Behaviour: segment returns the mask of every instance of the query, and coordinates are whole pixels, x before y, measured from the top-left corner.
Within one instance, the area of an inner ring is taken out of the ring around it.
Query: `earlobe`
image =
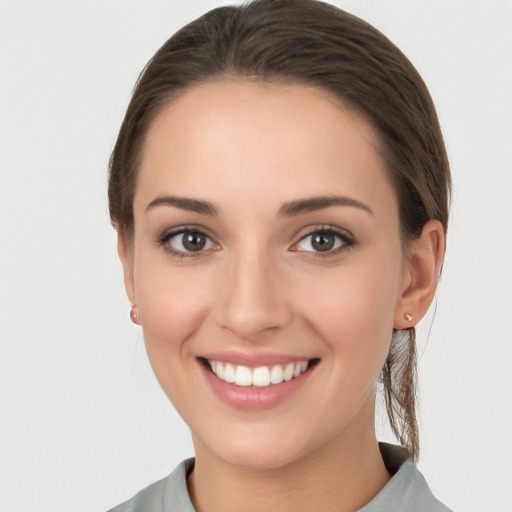
[[[437,285],[444,256],[445,244],[445,238],[443,226],[438,220],[432,219],[426,223],[419,238],[412,241],[408,249],[407,262],[407,267],[404,277],[404,287],[396,307],[394,329],[407,329],[418,323],[426,313],[433,299]]]
[[[135,291],[133,275],[133,256],[129,247],[125,236],[120,228],[117,228],[117,251],[123,267],[124,281],[126,291],[129,301],[133,304],[135,301]]]

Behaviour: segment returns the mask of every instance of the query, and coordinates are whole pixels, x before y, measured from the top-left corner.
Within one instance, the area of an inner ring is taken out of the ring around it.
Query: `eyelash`
[[[163,235],[156,240],[157,244],[163,247],[166,252],[173,257],[182,259],[185,258],[195,258],[204,256],[205,251],[201,250],[196,252],[190,251],[184,251],[173,249],[168,242],[176,236],[187,234],[203,235],[208,241],[212,242],[211,238],[202,231],[201,229],[192,227],[183,227],[163,233]]]
[[[299,240],[295,245],[295,246],[307,239],[309,237],[316,235],[328,235],[334,236],[341,240],[342,244],[336,249],[323,252],[317,251],[305,251],[297,250],[297,252],[306,252],[315,257],[330,257],[337,256],[339,253],[352,247],[356,244],[354,237],[345,230],[332,226],[321,225],[315,228]]]
[[[323,225],[315,227],[300,239],[294,246],[296,246],[308,238],[317,235],[321,235],[334,236],[341,240],[342,244],[336,249],[323,252],[317,251],[294,250],[294,252],[300,252],[307,253],[314,257],[330,257],[338,255],[341,252],[354,246],[356,242],[352,236],[346,231],[336,227]],[[189,234],[195,234],[205,236],[210,242],[215,244],[208,235],[207,235],[200,229],[192,227],[184,227],[166,232],[156,240],[157,244],[163,247],[164,250],[173,257],[180,258],[195,258],[204,256],[205,250],[200,250],[196,252],[190,251],[189,252],[174,249],[167,243],[173,238],[180,235]]]

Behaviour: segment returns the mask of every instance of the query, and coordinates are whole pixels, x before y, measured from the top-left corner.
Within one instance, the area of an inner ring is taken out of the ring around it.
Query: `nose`
[[[265,342],[269,334],[283,328],[291,321],[292,315],[291,309],[287,299],[286,287],[278,265],[266,254],[254,253],[234,256],[226,264],[227,268],[223,274],[220,287],[221,291],[216,311],[217,321],[219,325],[235,334],[238,338],[255,343]]]

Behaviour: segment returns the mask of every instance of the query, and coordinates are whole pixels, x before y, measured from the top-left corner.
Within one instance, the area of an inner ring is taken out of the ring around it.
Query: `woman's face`
[[[376,147],[379,143],[369,123],[319,89],[296,85],[265,85],[244,81],[224,81],[195,86],[161,111],[147,135],[134,202],[134,240],[124,261],[128,294],[136,305],[149,357],[160,384],[192,431],[196,452],[246,467],[275,468],[335,446],[356,443],[373,435],[374,385],[387,356],[396,316],[402,315],[400,299],[409,282],[408,263],[401,246],[397,200]]]

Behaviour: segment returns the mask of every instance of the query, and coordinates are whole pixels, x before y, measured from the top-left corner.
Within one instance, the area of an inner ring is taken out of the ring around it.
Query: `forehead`
[[[390,188],[384,163],[377,150],[379,141],[371,124],[362,116],[319,88],[300,85],[258,83],[239,80],[205,83],[191,88],[168,105],[157,115],[148,132],[143,153],[135,201],[150,200],[159,194],[192,194],[209,200],[213,190],[222,190],[227,198],[247,196],[245,200],[261,204],[262,197],[282,202],[309,195],[350,194],[361,200]]]

